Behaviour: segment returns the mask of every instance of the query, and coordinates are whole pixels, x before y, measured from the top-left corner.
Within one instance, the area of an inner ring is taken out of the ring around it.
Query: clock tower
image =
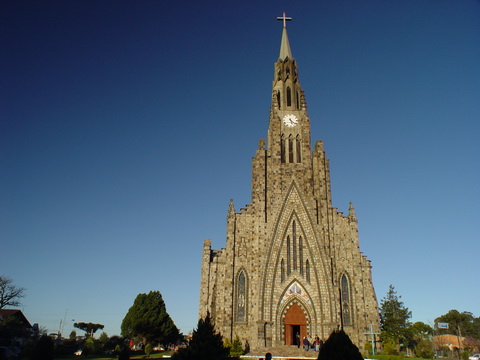
[[[302,337],[326,339],[334,329],[342,328],[361,349],[370,338],[364,333],[379,330],[378,306],[372,282],[370,261],[360,252],[357,217],[351,202],[347,216],[332,206],[329,163],[322,142],[318,140],[312,148],[310,137],[310,123],[304,94],[299,81],[297,64],[292,55],[286,28],[287,17],[283,14],[283,25],[279,57],[274,66],[269,122],[267,141],[261,139],[252,161],[252,202],[237,212],[231,199],[227,214],[226,248],[213,250],[209,239],[205,240],[203,248],[199,316],[203,319],[209,312],[218,331],[232,340],[237,338],[259,352],[274,347],[277,355],[296,346]]]

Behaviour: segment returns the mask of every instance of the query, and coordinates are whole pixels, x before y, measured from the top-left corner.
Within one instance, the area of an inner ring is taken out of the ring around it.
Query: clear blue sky
[[[295,19],[287,25],[290,42],[311,117],[312,141],[323,140],[330,160],[334,206],[345,212],[353,201],[359,221],[361,251],[372,261],[374,284],[379,302],[392,283],[416,320],[428,323],[453,308],[480,316],[479,264],[480,104],[480,0],[344,0],[286,1],[46,0],[2,0],[0,12],[0,273],[26,289],[23,309],[28,319],[56,332],[65,316],[64,334],[69,335],[74,321],[102,323],[109,335],[119,334],[121,322],[138,293],[160,290],[175,324],[186,334],[197,324],[202,243],[208,237],[217,249],[225,246],[226,215],[230,198],[234,199],[237,210],[250,202],[251,160],[260,138],[266,137],[274,63],[278,58],[282,24],[275,19],[284,11]]]

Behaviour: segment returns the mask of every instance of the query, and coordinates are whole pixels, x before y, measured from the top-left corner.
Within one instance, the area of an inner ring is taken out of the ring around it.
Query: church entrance
[[[307,323],[305,315],[301,308],[297,304],[293,304],[286,313],[284,322],[285,340],[285,345],[301,345],[303,337],[307,336],[307,331],[306,327]]]

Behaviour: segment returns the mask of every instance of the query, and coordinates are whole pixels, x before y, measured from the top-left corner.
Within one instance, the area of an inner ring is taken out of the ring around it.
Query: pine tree
[[[138,294],[133,305],[129,310],[122,322],[121,327],[122,335],[128,338],[141,337],[146,345],[147,342],[154,343],[159,343],[165,346],[176,342],[181,337],[178,329],[166,311],[166,307],[160,292],[156,291],[152,291],[147,294]]]
[[[408,327],[411,325],[409,321],[411,317],[411,311],[406,307],[402,301],[400,301],[401,296],[398,296],[393,285],[390,285],[389,289],[385,298],[381,300],[380,311],[380,315],[382,331],[381,338],[384,343],[391,343],[395,345],[405,344],[408,338]]]
[[[200,319],[197,326],[197,329],[193,331],[192,338],[187,347],[181,349],[172,355],[172,360],[226,360],[229,356],[229,349],[224,346],[221,334],[216,332],[210,316],[208,313],[205,319]]]

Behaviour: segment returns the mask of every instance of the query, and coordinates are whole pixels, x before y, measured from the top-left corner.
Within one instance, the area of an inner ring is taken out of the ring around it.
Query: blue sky
[[[122,320],[137,294],[159,289],[175,323],[186,334],[197,324],[202,243],[205,238],[212,239],[214,249],[224,247],[228,201],[233,197],[237,210],[250,203],[251,161],[260,138],[266,137],[274,63],[278,57],[282,24],[275,19],[285,10],[294,20],[288,24],[288,33],[311,118],[312,141],[323,140],[330,163],[334,207],[346,212],[352,200],[359,219],[360,249],[372,261],[374,284],[379,302],[392,283],[413,314],[412,320],[433,324],[434,319],[452,309],[480,314],[478,281],[480,150],[480,0],[255,1],[77,0],[3,0],[0,9],[0,273],[27,289],[22,308],[29,320],[55,332],[64,318],[63,333],[69,335],[74,321],[102,323],[109,335],[119,334]]]

